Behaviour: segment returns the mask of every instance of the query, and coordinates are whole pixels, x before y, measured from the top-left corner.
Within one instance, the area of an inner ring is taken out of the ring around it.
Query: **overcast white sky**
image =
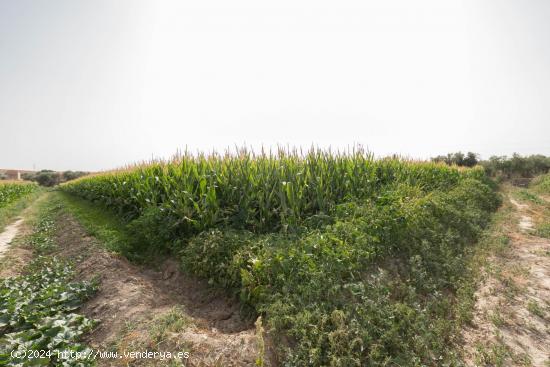
[[[295,0],[261,1],[257,0],[153,1],[0,0],[0,168],[74,169],[95,170],[111,168],[152,157],[166,157],[183,148],[211,151],[246,144],[254,147],[275,145],[338,147],[361,144],[380,156],[393,153],[422,158],[457,150],[480,152],[485,158],[492,154],[539,153],[550,155],[550,0],[529,0],[413,1],[407,0],[351,1]]]

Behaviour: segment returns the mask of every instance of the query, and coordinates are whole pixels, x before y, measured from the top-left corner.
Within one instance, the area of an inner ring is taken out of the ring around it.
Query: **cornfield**
[[[287,366],[341,366],[434,365],[434,356],[454,366],[449,345],[457,328],[454,318],[459,311],[454,300],[467,273],[467,248],[474,243],[500,202],[482,167],[463,169],[436,163],[409,161],[396,158],[376,159],[362,151],[335,153],[313,150],[303,155],[298,152],[280,151],[276,154],[258,154],[242,151],[232,155],[183,155],[169,162],[156,162],[82,178],[62,185],[62,190],[108,207],[125,219],[132,243],[120,252],[144,259],[161,253],[179,258],[182,269],[227,290],[239,298],[244,310],[264,316],[279,358]]]
[[[303,156],[295,152],[279,151],[278,155],[256,154],[241,152],[237,155],[183,156],[170,163],[154,163],[129,170],[117,171],[78,180],[64,185],[64,190],[95,202],[100,202],[116,210],[130,219],[138,217],[151,207],[159,208],[168,217],[175,219],[182,234],[196,233],[215,225],[228,225],[260,232],[275,231],[288,226],[298,225],[303,219],[317,213],[327,213],[338,203],[353,200],[374,197],[383,187],[397,183],[420,184],[425,191],[448,187],[457,183],[461,176],[460,169],[439,164],[408,162],[396,159],[374,160],[371,155],[361,151],[350,154],[334,154],[322,151],[312,151]]]
[[[37,185],[29,183],[4,183],[0,182],[0,208],[4,207],[22,197],[32,192],[37,189]]]

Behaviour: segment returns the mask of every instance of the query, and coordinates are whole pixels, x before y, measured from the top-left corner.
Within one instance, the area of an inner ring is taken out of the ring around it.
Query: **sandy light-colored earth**
[[[518,211],[520,213],[519,216],[519,226],[521,230],[525,232],[525,231],[532,230],[533,228],[533,222],[531,216],[527,214],[527,213],[529,209],[529,205],[525,204],[522,204],[510,197],[510,201]]]
[[[0,232],[0,259],[4,257],[4,253],[8,250],[9,245],[18,233],[19,229],[23,222],[23,218],[19,218],[13,223],[7,226],[1,234]]]
[[[465,352],[467,364],[471,366],[486,365],[521,366],[550,367],[550,240],[533,235],[534,219],[538,212],[530,205],[521,203],[508,197],[512,205],[515,221],[505,234],[510,238],[510,249],[502,256],[491,258],[483,281],[476,294],[477,301],[472,326],[464,331]]]
[[[24,267],[32,258],[32,250],[25,246],[20,246],[19,241],[32,232],[32,225],[28,219],[32,216],[38,204],[45,199],[45,195],[41,195],[29,206],[20,213],[20,217],[15,219],[14,222],[6,227],[0,236],[0,279],[3,278],[18,275]]]

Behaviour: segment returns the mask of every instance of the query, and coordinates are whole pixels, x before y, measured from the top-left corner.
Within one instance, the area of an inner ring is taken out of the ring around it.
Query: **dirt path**
[[[519,225],[520,229],[525,232],[525,231],[532,230],[533,228],[533,222],[531,216],[527,213],[529,209],[529,205],[525,204],[522,204],[511,198],[510,197],[510,201],[514,206],[520,214],[520,218]]]
[[[4,253],[9,249],[9,245],[18,233],[20,227],[23,222],[23,218],[19,218],[13,223],[7,226],[4,231],[0,235],[0,259],[4,258]]]
[[[23,238],[33,231],[29,222],[33,216],[38,204],[47,197],[43,194],[35,198],[20,214],[14,223],[6,227],[4,231],[0,236],[0,279],[19,274],[24,266],[32,257],[32,250],[26,246],[20,246],[19,240]]]
[[[61,255],[75,260],[79,278],[89,279],[99,276],[100,289],[97,295],[84,306],[83,314],[100,321],[99,325],[88,337],[87,342],[94,348],[102,350],[133,351],[149,350],[168,351],[186,351],[190,353],[186,366],[254,366],[258,353],[257,338],[253,320],[244,321],[241,317],[238,304],[222,294],[213,290],[203,282],[180,273],[175,262],[166,262],[158,271],[142,268],[130,263],[126,259],[108,252],[94,238],[89,236],[70,214],[63,214],[58,221],[57,239]],[[131,361],[124,360],[100,360],[99,365],[113,366],[140,365],[167,365],[167,361],[138,360]]]
[[[512,224],[506,234],[510,240],[510,247],[505,256],[491,259],[482,285],[476,294],[477,300],[473,323],[474,327],[467,329],[464,334],[466,357],[469,366],[483,365],[490,366],[533,366],[550,367],[550,240],[534,236],[530,231],[534,228],[533,219],[536,209],[529,205],[520,203],[508,197],[511,202],[516,223]]]

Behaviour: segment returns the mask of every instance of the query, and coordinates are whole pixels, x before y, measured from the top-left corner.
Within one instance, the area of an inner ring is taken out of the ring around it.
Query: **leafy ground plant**
[[[31,263],[25,275],[4,279],[0,286],[0,365],[13,366],[75,366],[90,365],[89,361],[78,361],[63,357],[63,352],[86,352],[86,347],[78,342],[83,333],[91,329],[94,322],[75,312],[81,304],[95,292],[97,285],[89,282],[71,282],[73,271],[72,267],[59,259],[40,256]]]

